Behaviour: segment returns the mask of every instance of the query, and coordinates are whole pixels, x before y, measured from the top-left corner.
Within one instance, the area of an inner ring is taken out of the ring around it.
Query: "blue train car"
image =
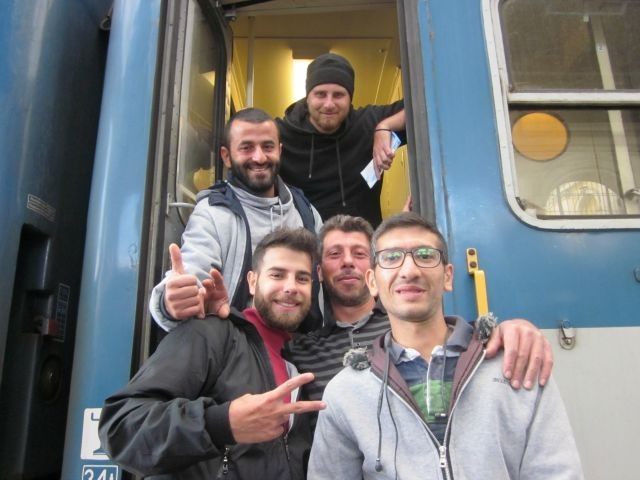
[[[400,209],[409,190],[415,210],[436,221],[448,239],[456,274],[454,291],[446,300],[445,311],[471,318],[487,307],[502,318],[526,317],[543,329],[554,347],[556,376],[573,426],[587,478],[633,479],[640,467],[633,440],[640,427],[640,391],[633,380],[640,363],[640,228],[640,32],[640,2],[633,0],[435,0],[320,1],[98,0],[43,2],[11,0],[0,5],[0,41],[7,59],[0,67],[2,108],[0,147],[0,254],[7,271],[0,283],[0,478],[114,480],[128,475],[107,459],[97,439],[97,424],[103,399],[127,382],[162,336],[147,312],[148,294],[168,266],[167,245],[180,237],[198,190],[224,175],[217,153],[223,124],[230,112],[254,104],[277,116],[296,98],[294,64],[330,50],[348,56],[357,71],[354,104],[385,103],[405,97],[409,141],[384,179],[382,205],[385,216]]]
[[[3,273],[0,285],[0,477],[8,479],[45,479],[60,478],[80,289],[86,222],[108,38],[104,22],[111,5],[104,0],[40,2],[31,1],[4,1],[0,3],[0,46],[3,52],[0,68],[0,256]]]

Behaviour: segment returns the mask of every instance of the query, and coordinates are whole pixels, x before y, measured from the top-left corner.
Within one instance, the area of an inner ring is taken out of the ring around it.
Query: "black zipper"
[[[229,458],[230,448],[225,446],[225,450],[223,454],[222,462],[216,476],[217,479],[221,479],[229,473]]]

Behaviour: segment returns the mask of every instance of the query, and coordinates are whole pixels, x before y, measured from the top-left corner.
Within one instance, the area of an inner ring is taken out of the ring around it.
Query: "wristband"
[[[392,130],[391,129],[383,128],[377,128],[376,127],[375,132],[380,131],[385,131],[392,132]]]

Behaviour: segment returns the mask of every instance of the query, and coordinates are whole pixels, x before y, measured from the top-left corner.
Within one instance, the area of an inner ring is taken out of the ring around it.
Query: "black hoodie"
[[[340,128],[332,134],[323,134],[317,131],[310,122],[305,99],[301,99],[287,108],[284,119],[277,119],[283,146],[280,175],[287,183],[300,188],[325,220],[339,213],[365,217],[375,228],[381,221],[380,196],[382,182],[378,182],[370,189],[359,172],[372,160],[374,129],[379,122],[403,109],[403,100],[384,106],[368,106],[356,109],[352,108]],[[405,132],[400,132],[403,139]]]

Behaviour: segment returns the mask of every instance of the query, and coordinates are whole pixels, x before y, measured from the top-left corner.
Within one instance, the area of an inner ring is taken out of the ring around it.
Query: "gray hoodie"
[[[382,390],[386,356],[384,336],[374,342],[370,368],[358,370],[348,366],[328,383],[323,398],[328,407],[319,414],[309,464],[308,479],[388,479],[523,480],[556,479],[579,480],[584,478],[575,442],[559,392],[552,378],[543,389],[536,385],[532,390],[513,390],[501,372],[502,356],[484,361],[484,350],[475,336],[458,362],[454,378],[453,395],[443,444],[438,442],[421,415],[406,384],[391,360],[386,388]]]
[[[241,281],[246,282],[246,278],[241,278],[246,242],[246,227],[243,219],[224,206],[210,205],[207,199],[211,190],[203,190],[198,194],[196,206],[190,217],[182,237],[181,253],[185,272],[194,275],[201,281],[209,277],[209,272],[212,266],[218,269],[221,273],[230,298],[232,298]],[[252,252],[263,237],[278,228],[298,228],[304,226],[301,217],[295,207],[291,192],[284,182],[278,176],[277,183],[278,196],[270,198],[258,197],[234,185],[227,183],[240,202],[250,226]],[[165,330],[170,330],[179,324],[167,316],[162,305],[166,281],[169,271],[161,282],[152,290],[149,307],[154,320]],[[312,207],[315,223],[316,233],[322,227],[322,221],[317,211]]]

